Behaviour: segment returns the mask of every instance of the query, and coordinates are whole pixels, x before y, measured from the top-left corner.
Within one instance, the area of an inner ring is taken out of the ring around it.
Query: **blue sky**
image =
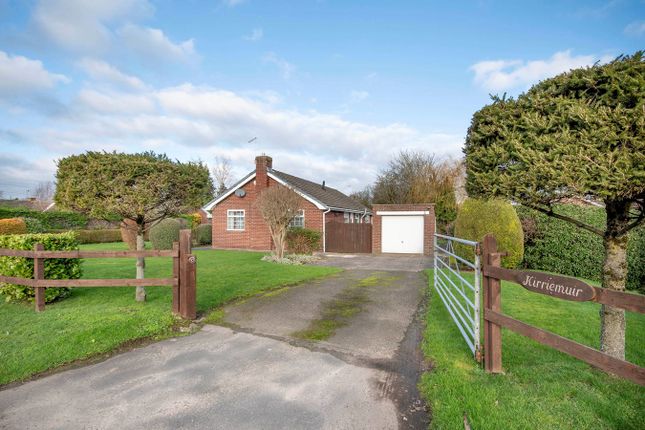
[[[0,0],[0,188],[6,197],[24,196],[41,181],[53,179],[56,159],[89,150],[158,151],[181,160],[200,159],[212,165],[216,157],[230,158],[236,177],[252,170],[254,156],[264,152],[274,157],[274,168],[329,184],[349,193],[371,183],[393,154],[403,149],[421,149],[447,157],[458,157],[472,114],[489,101],[489,94],[518,94],[543,78],[645,48],[645,1],[472,1],[446,2],[416,1],[268,1],[72,0],[22,1]]]

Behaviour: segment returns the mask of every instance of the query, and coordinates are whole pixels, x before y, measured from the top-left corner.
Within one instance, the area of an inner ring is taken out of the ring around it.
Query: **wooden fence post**
[[[180,238],[179,247],[180,255],[179,262],[180,266],[179,275],[179,307],[181,317],[185,319],[196,319],[196,257],[191,254],[191,229],[180,230]]]
[[[179,242],[173,242],[173,251],[175,252],[175,256],[173,258],[173,277],[176,282],[172,287],[172,312],[178,316],[180,312],[180,253],[179,255],[180,247]]]
[[[486,373],[502,373],[502,350],[501,327],[486,319],[486,311],[491,310],[497,312],[501,312],[501,291],[500,280],[489,276],[485,274],[483,278],[484,296],[484,361]],[[493,234],[489,234],[484,237],[483,244],[483,262],[484,266],[501,267],[501,254],[497,252],[497,244]]]
[[[35,287],[35,311],[40,312],[45,310],[45,287]],[[34,257],[34,280],[36,281],[44,279],[44,259]],[[44,251],[44,246],[40,243],[36,243],[34,246],[34,251]]]

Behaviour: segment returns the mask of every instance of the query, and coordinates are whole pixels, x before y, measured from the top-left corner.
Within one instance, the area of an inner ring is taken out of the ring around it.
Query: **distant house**
[[[326,223],[332,222],[343,223],[371,223],[371,213],[370,209],[336,189],[326,186],[324,181],[317,183],[273,169],[271,156],[262,155],[255,158],[256,168],[221,195],[217,197],[202,208],[212,219],[212,230],[213,234],[212,247],[217,248],[232,248],[262,250],[272,249],[272,240],[268,228],[255,204],[258,195],[266,188],[276,186],[285,186],[290,188],[302,197],[300,214],[292,220],[292,227],[302,227],[319,231],[324,236]]]

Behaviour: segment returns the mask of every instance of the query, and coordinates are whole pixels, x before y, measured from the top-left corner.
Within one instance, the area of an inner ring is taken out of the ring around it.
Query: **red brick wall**
[[[435,232],[435,217],[433,204],[375,204],[372,208],[373,217],[372,240],[372,252],[376,254],[381,253],[381,216],[377,215],[377,211],[427,211],[430,213],[424,216],[424,255],[431,255],[433,251],[433,236]]]
[[[242,199],[233,193],[223,201],[216,205],[213,210],[212,225],[213,238],[212,243],[213,248],[231,248],[261,250],[270,250],[273,246],[271,237],[268,228],[255,204],[258,194],[263,188],[257,178],[240,187],[247,193]],[[305,228],[316,230],[322,232],[322,211],[302,197],[301,206],[305,213]],[[245,231],[227,231],[227,210],[241,210],[245,210]],[[267,180],[268,186],[282,186],[269,177]]]

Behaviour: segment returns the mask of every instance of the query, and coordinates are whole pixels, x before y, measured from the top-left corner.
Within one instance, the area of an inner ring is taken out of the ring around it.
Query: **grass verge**
[[[504,375],[488,375],[478,366],[432,285],[432,271],[428,271],[429,279],[427,323],[423,346],[426,356],[433,364],[433,370],[423,375],[420,388],[432,410],[432,429],[464,429],[464,413],[473,429],[554,429],[558,428],[635,429],[645,428],[645,388],[594,369],[585,363],[503,328],[503,357]],[[505,314],[598,349],[599,319],[599,305],[592,302],[579,303],[556,299],[527,291],[517,284],[502,282],[502,309]],[[645,366],[645,315],[627,313],[627,360],[641,366]]]
[[[173,328],[178,322],[171,312],[171,287],[146,287],[148,297],[146,303],[137,303],[134,299],[134,288],[78,288],[73,290],[71,296],[59,302],[47,305],[45,312],[35,313],[31,304],[0,303],[0,385],[23,379],[58,366],[111,351],[124,344],[144,338],[157,339],[176,335]],[[197,309],[201,316],[229,301],[272,289],[336,273],[340,269],[318,266],[298,266],[280,265],[261,261],[262,253],[238,251],[194,250],[197,260]],[[116,259],[86,259],[83,263],[83,278],[135,278],[135,259]],[[171,258],[147,258],[146,263],[146,277],[170,277],[172,272]],[[104,250],[126,249],[122,243],[82,245],[81,249]]]

